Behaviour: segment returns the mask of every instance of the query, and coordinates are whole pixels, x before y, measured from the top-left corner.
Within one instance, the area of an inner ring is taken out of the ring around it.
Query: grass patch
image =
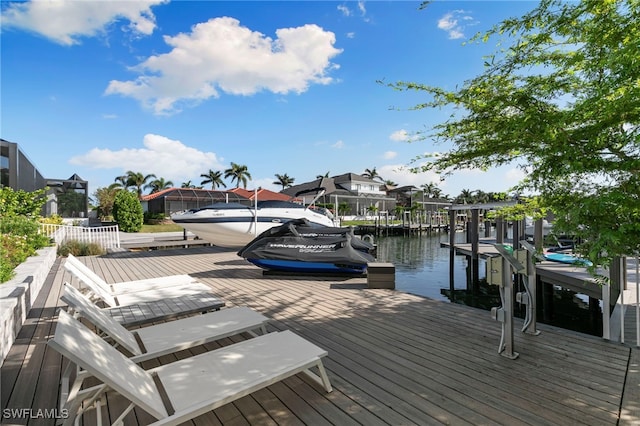
[[[89,256],[102,255],[106,252],[101,245],[96,243],[92,243],[82,242],[74,240],[71,240],[64,243],[58,247],[57,254],[61,256],[67,256],[71,254],[75,256]]]
[[[139,232],[142,233],[147,233],[170,232],[174,232],[183,231],[183,228],[179,225],[172,223],[167,224],[153,224],[155,225],[147,224],[143,224]]]

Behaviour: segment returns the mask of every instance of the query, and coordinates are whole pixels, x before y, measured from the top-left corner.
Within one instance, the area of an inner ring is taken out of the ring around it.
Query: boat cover
[[[259,235],[239,251],[238,255],[246,259],[289,260],[303,262],[316,262],[344,265],[365,265],[376,260],[370,253],[374,247],[369,243],[355,237],[351,228],[316,227],[304,219],[290,221],[282,225],[271,228]]]

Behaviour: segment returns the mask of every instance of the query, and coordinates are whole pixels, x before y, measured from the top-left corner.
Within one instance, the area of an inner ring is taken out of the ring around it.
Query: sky
[[[452,146],[428,140],[411,141],[414,135],[446,120],[451,111],[412,108],[428,100],[423,93],[396,91],[384,84],[404,81],[452,89],[483,72],[483,57],[497,50],[496,43],[468,43],[471,37],[509,17],[520,16],[535,7],[535,1],[435,1],[422,10],[416,1],[190,1],[142,0],[108,1],[61,1],[1,2],[0,137],[18,145],[46,178],[66,179],[75,173],[89,182],[89,192],[108,186],[128,171],[154,175],[179,186],[187,182],[199,186],[208,172],[228,169],[232,162],[246,166],[252,178],[247,187],[280,190],[275,174],[288,175],[298,185],[325,174],[361,173],[374,167],[382,178],[403,185],[436,184],[445,195],[456,196],[464,189],[491,192],[507,191],[525,176],[514,164],[486,171],[464,169],[443,180],[434,173],[411,173],[409,169],[417,156],[447,151]],[[227,187],[236,186],[227,178]]]

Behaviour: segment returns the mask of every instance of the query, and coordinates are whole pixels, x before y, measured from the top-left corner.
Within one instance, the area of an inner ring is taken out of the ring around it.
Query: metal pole
[[[258,200],[258,195],[257,188],[255,188],[254,191],[254,235],[257,235],[258,213],[258,206],[257,208]]]

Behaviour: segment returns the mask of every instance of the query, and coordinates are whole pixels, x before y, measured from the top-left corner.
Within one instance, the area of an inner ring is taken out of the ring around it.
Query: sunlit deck
[[[324,361],[335,391],[328,394],[300,374],[252,394],[198,418],[189,424],[236,425],[249,424],[370,425],[493,424],[516,425],[640,425],[640,350],[594,337],[539,324],[542,335],[534,336],[515,332],[515,350],[521,355],[515,361],[497,354],[501,325],[491,319],[488,312],[390,290],[366,289],[366,279],[296,279],[292,277],[263,276],[260,270],[236,256],[235,252],[207,247],[146,252],[130,252],[81,259],[109,282],[176,274],[189,274],[212,287],[213,291],[230,306],[246,305],[272,318],[270,330],[290,329],[330,352]],[[58,398],[62,359],[45,344],[54,329],[62,282],[72,279],[62,266],[64,260],[59,258],[2,368],[2,424],[53,424],[53,420],[4,417],[5,408],[53,409]],[[150,416],[138,410],[128,416],[125,425],[140,425],[152,422]],[[102,415],[114,420],[124,401],[112,397]],[[177,354],[178,358],[216,348],[215,343]],[[177,357],[165,356],[158,362],[169,362]],[[157,361],[149,361],[146,366],[157,365]],[[88,417],[84,424],[95,424]],[[228,338],[220,344],[233,343]]]

